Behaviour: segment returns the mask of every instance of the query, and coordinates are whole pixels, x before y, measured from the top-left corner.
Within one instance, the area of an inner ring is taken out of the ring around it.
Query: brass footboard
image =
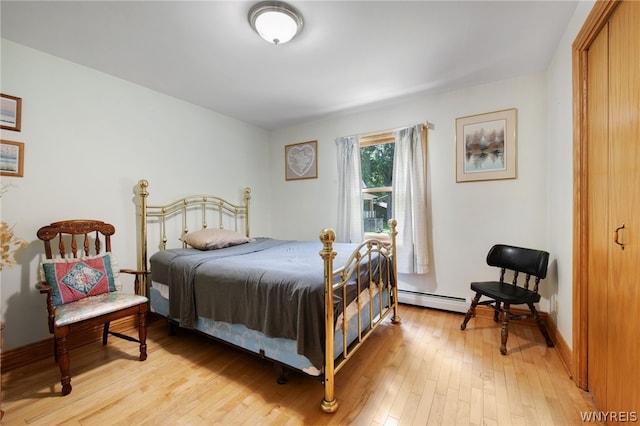
[[[322,411],[332,413],[338,409],[338,403],[335,397],[334,376],[361,346],[371,333],[389,314],[393,312],[392,323],[399,323],[396,266],[396,219],[389,220],[391,242],[390,246],[378,240],[368,240],[360,244],[343,267],[333,270],[333,263],[336,253],[333,249],[336,233],[331,229],[324,229],[320,234],[320,239],[324,246],[319,255],[324,259],[325,333],[324,399],[321,404]],[[341,355],[334,360],[335,319],[334,314],[334,293],[342,294],[343,301],[347,299],[347,283],[355,277],[357,292],[356,304],[357,308],[357,337],[352,344],[348,343],[348,324],[347,303],[342,303],[341,322],[340,326],[343,334]],[[368,325],[363,324],[361,292],[368,289]],[[370,269],[366,275],[370,282],[362,283],[362,259],[366,259],[365,266]],[[372,282],[374,262],[379,262],[378,282]],[[375,316],[374,301],[376,291],[378,296],[378,314]],[[385,304],[385,293],[387,296]]]

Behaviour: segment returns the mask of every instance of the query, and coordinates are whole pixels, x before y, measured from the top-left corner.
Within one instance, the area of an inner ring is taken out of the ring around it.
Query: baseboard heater
[[[469,302],[467,302],[465,298],[427,293],[398,289],[398,299],[400,303],[415,305],[455,312],[466,313],[469,307]]]

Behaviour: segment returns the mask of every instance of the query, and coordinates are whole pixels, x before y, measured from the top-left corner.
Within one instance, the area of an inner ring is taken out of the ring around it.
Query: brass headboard
[[[200,229],[209,227],[208,219],[217,222],[218,228],[223,229],[226,224],[233,224],[234,230],[238,232],[243,232],[248,238],[250,234],[250,207],[251,192],[250,188],[244,188],[243,204],[235,204],[216,196],[204,194],[186,196],[164,205],[148,205],[148,181],[143,179],[138,182],[139,208],[138,216],[139,220],[139,235],[138,248],[139,256],[138,267],[142,270],[149,271],[148,259],[149,255],[148,245],[149,239],[149,224],[152,223],[158,226],[159,238],[158,250],[166,250],[168,238],[168,229],[167,224],[168,220],[173,224],[178,220],[182,225],[176,239],[194,229],[188,227],[195,226],[194,218],[197,218],[197,225]],[[147,280],[145,275],[141,291],[146,297],[147,289]],[[181,246],[186,247],[184,241]]]

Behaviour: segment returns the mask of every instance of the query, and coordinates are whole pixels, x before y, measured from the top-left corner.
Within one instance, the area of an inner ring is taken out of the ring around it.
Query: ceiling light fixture
[[[265,40],[276,45],[285,43],[289,41],[300,32],[303,26],[303,19],[299,12],[289,4],[279,1],[264,1],[254,5],[250,10],[248,16],[251,27]]]

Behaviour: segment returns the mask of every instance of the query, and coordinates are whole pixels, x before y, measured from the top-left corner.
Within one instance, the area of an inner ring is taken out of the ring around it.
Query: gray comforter
[[[196,316],[232,323],[241,323],[270,337],[278,337],[296,340],[299,353],[305,356],[318,368],[322,368],[324,352],[324,265],[319,253],[323,245],[319,242],[288,241],[266,238],[259,238],[252,242],[219,250],[203,251],[192,249],[179,249],[157,252],[150,259],[153,280],[169,285],[171,317],[179,319],[181,327],[193,328]],[[355,248],[356,244],[334,244],[334,250],[338,253],[334,261],[334,269],[342,266]],[[345,302],[336,296],[333,307],[337,309]]]

